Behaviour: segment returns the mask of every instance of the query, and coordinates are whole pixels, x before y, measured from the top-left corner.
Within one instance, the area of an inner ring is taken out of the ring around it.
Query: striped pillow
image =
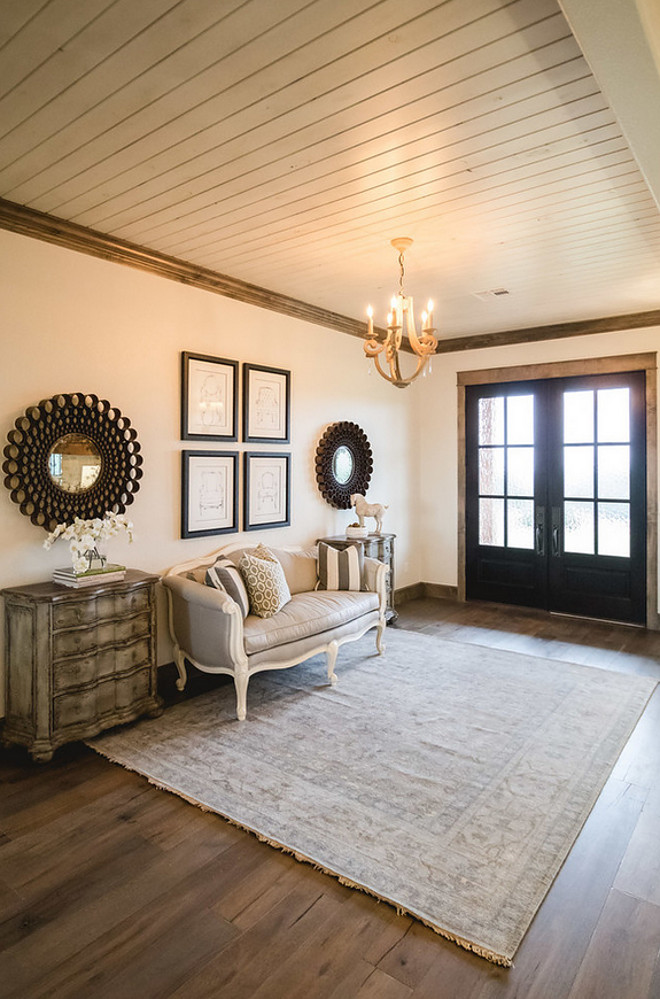
[[[250,608],[248,594],[241,573],[229,558],[221,555],[214,564],[207,571],[205,577],[205,584],[225,591],[238,605],[244,618],[249,614]]]
[[[342,550],[333,547],[321,541],[318,546],[318,562],[319,590],[337,590],[360,591],[362,587],[364,556],[362,545],[351,545]]]

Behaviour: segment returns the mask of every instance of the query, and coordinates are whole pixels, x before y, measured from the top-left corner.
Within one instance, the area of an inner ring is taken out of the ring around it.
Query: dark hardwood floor
[[[33,765],[21,750],[3,751],[0,761],[0,995],[8,999],[133,999],[225,997],[232,999],[616,999],[659,999],[660,987],[660,695],[657,689],[520,948],[513,969],[500,969],[464,951],[391,908],[262,843],[219,818],[158,789],[80,745],[62,747],[49,765]],[[405,604],[396,626],[477,644],[660,677],[660,635],[634,628],[572,619],[480,603],[420,600]],[[193,676],[187,696],[199,695],[222,679]],[[171,669],[161,671],[166,701],[178,700]]]

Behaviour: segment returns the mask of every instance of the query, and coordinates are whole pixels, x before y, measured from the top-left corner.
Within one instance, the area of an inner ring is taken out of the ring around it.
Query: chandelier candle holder
[[[412,297],[405,294],[403,285],[404,279],[404,254],[414,241],[406,236],[391,240],[391,244],[398,252],[398,259],[400,270],[398,295],[392,297],[390,310],[387,317],[387,336],[383,341],[374,337],[373,310],[370,305],[367,310],[368,321],[367,330],[367,339],[364,345],[364,350],[367,357],[373,359],[378,373],[386,380],[398,388],[406,387],[425,371],[426,366],[437,347],[436,330],[433,326],[433,302],[429,300],[426,312],[422,312],[422,331],[420,336],[416,333]],[[403,378],[401,374],[399,354],[405,334],[412,350],[417,356],[417,368],[409,378]],[[384,351],[389,372],[381,365],[381,355]]]

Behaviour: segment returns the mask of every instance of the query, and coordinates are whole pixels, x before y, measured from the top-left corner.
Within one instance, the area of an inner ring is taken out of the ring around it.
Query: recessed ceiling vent
[[[494,289],[473,293],[475,297],[482,301],[487,301],[494,298],[498,298],[511,295],[510,294],[509,290],[504,288],[498,288]]]

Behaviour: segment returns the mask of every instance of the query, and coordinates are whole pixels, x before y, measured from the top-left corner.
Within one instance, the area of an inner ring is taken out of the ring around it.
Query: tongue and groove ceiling
[[[645,0],[601,0],[630,9],[643,50],[625,51],[625,39],[612,37],[609,52],[602,17],[582,18],[579,33],[585,52],[598,62],[607,102],[556,0],[378,0],[180,0],[0,0],[0,198],[350,317],[361,318],[369,301],[382,322],[399,274],[391,237],[406,235],[416,240],[406,256],[406,287],[420,309],[428,296],[435,298],[440,337],[447,338],[660,309],[660,213],[655,198],[644,106],[654,97],[653,24],[643,17]],[[640,67],[648,71],[644,91],[636,94],[642,120],[626,124],[626,91]],[[630,148],[639,134],[648,145],[636,159]],[[589,8],[588,0],[565,0],[566,14],[576,7]],[[657,104],[649,120],[660,129]]]

